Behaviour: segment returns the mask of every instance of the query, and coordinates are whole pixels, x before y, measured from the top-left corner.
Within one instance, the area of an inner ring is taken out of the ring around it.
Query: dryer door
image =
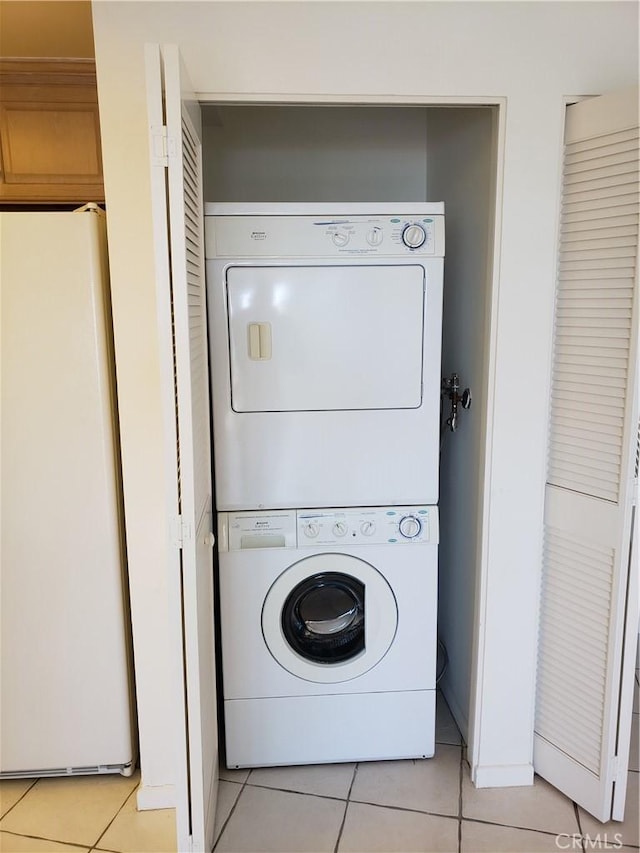
[[[226,273],[232,407],[235,412],[320,411],[419,408],[422,402],[425,269],[422,265],[390,266],[325,266],[297,266],[229,267]]]
[[[296,676],[312,682],[333,683],[350,680],[363,674],[377,664],[389,650],[397,631],[398,611],[395,597],[387,581],[373,566],[356,557],[333,553],[310,556],[294,564],[278,577],[267,593],[262,612],[262,628],[265,641],[272,655],[280,665]]]

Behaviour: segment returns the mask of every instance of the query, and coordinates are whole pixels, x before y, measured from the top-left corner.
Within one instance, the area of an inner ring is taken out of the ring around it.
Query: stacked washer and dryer
[[[205,216],[216,501],[218,513],[219,583],[227,765],[235,767],[426,757],[434,754],[435,725],[440,367],[445,208],[440,204],[206,205]]]

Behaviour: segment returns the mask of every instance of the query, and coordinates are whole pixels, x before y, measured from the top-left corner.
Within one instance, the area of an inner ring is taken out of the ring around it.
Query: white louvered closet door
[[[212,507],[210,421],[202,185],[201,119],[199,105],[189,83],[176,46],[167,44],[163,49],[168,157],[169,220],[175,351],[180,500],[180,514],[182,521],[182,572],[185,670],[192,851],[208,851],[213,848],[218,778],[218,745],[215,656]]]
[[[559,260],[556,302],[539,639],[534,764],[537,772],[600,820],[623,819],[631,721],[638,612],[638,568],[630,553],[637,482],[634,477],[638,412],[638,90],[627,91],[577,103],[567,109]]]
[[[176,46],[146,45],[146,62],[152,169],[152,187],[159,329],[164,389],[165,427],[167,442],[168,512],[175,522],[167,546],[171,548],[169,616],[175,660],[176,720],[175,741],[167,746],[176,750],[176,817],[179,851],[209,851],[213,848],[218,778],[218,747],[215,652],[211,459],[207,333],[206,322],[200,107],[190,87]]]

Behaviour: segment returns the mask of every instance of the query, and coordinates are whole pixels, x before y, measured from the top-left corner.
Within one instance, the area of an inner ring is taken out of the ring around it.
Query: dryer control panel
[[[419,212],[406,212],[401,209],[390,214],[376,213],[357,215],[346,213],[330,215],[207,215],[205,222],[206,258],[290,258],[307,257],[322,258],[367,257],[414,258],[443,257],[445,236],[442,205],[433,205]]]
[[[330,546],[346,548],[367,545],[439,544],[438,507],[421,506],[340,508],[233,512],[219,514],[218,523],[219,531],[218,542],[221,551],[228,551],[274,548],[319,548]]]

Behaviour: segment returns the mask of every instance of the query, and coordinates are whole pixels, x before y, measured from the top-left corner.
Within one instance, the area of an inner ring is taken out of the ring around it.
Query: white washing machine
[[[437,507],[403,506],[260,511],[219,513],[220,600],[227,765],[241,767],[424,757],[434,755],[438,521]]]
[[[444,205],[438,203],[403,205],[205,205],[205,222],[216,493],[217,510],[293,507],[375,506],[437,503],[442,295],[444,240]]]

